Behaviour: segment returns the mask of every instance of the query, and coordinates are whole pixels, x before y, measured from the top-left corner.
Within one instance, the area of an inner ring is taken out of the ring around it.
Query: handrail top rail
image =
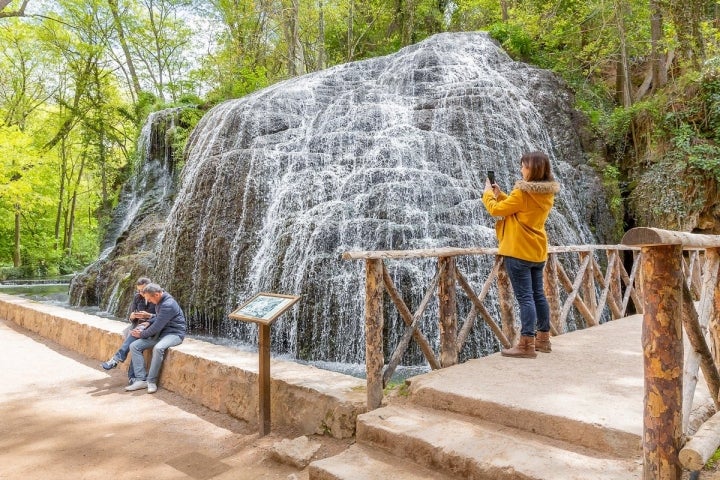
[[[637,227],[631,229],[625,233],[621,241],[623,245],[635,246],[639,247],[663,245],[682,245],[683,248],[692,249],[715,248],[720,248],[720,235],[695,234],[687,232],[682,232],[646,227]]]
[[[441,248],[398,250],[356,251],[347,251],[342,254],[343,260],[396,259],[419,258],[449,257],[469,255],[496,255],[498,252],[498,248],[477,247],[439,247]],[[571,246],[548,246],[548,253],[588,252],[599,250],[639,250],[639,247],[624,245],[575,245]]]

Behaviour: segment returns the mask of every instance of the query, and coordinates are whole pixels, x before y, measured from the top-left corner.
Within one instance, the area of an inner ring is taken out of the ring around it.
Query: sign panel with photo
[[[257,294],[229,315],[229,317],[236,320],[249,321],[269,325],[273,323],[279,316],[299,300],[299,296],[277,294],[262,292]]]

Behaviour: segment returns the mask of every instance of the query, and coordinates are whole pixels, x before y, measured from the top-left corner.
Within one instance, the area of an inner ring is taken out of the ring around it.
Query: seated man
[[[144,288],[143,293],[147,301],[155,305],[155,318],[149,326],[143,330],[136,329],[131,331],[131,335],[138,339],[129,346],[132,357],[134,383],[126,386],[124,390],[131,391],[147,388],[148,393],[153,393],[157,391],[157,382],[164,357],[167,348],[181,344],[186,332],[186,321],[182,309],[171,295],[165,292],[159,285],[151,283]],[[149,370],[146,374],[143,351],[152,347],[153,352]]]
[[[144,328],[148,325],[147,320],[151,321],[154,316],[155,310],[155,305],[147,301],[141,291],[152,281],[145,277],[140,277],[136,282],[136,289],[130,309],[129,319],[131,323],[123,332],[124,342],[115,354],[107,361],[101,364],[103,369],[108,370],[115,368],[120,363],[125,361],[129,352],[129,345],[137,339],[129,333],[136,328]],[[132,361],[128,369],[129,378],[132,379]]]

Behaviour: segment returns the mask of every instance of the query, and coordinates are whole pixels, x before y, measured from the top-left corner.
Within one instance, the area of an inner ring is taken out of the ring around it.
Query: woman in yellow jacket
[[[547,255],[547,238],[545,224],[554,202],[554,196],[559,190],[559,184],[554,181],[548,156],[540,151],[523,154],[520,163],[522,179],[517,182],[509,195],[501,191],[498,186],[487,179],[483,195],[483,202],[488,212],[494,217],[504,217],[496,223],[496,233],[499,244],[498,254],[504,256],[504,263],[520,308],[521,326],[521,336],[517,346],[501,351],[502,356],[536,358],[536,350],[547,353],[551,351],[549,336],[550,325],[548,304],[543,291],[543,271]]]

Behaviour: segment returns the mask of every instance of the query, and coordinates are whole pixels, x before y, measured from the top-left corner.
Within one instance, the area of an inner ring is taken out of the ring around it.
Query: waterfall
[[[139,215],[150,208],[166,201],[171,191],[174,163],[171,146],[165,139],[166,133],[174,128],[176,119],[180,111],[179,107],[151,113],[143,126],[139,136],[137,149],[138,165],[129,181],[121,193],[120,201],[114,212],[112,221],[109,225],[103,240],[100,259],[104,258],[112,252],[119,237],[126,232]]]
[[[131,176],[124,186],[101,245],[101,253],[98,260],[72,279],[70,290],[70,304],[75,305],[96,305],[113,315],[123,316],[133,293],[132,286],[136,277],[152,275],[158,241],[174,192],[175,164],[172,146],[169,140],[181,111],[179,107],[151,113],[142,127],[137,146],[137,159]]]
[[[592,243],[612,227],[599,180],[586,164],[570,92],[552,73],[512,61],[486,33],[439,34],[386,57],[346,64],[279,83],[245,97],[218,105],[203,117],[188,141],[186,162],[172,207],[160,236],[154,277],[179,300],[189,318],[192,332],[225,336],[252,343],[256,341],[255,326],[229,320],[226,315],[259,291],[302,295],[301,301],[272,327],[273,351],[308,360],[362,362],[364,358],[364,264],[340,259],[344,251],[483,246],[495,247],[494,223],[480,203],[486,169],[494,169],[499,184],[508,192],[519,177],[519,160],[523,152],[539,149],[548,153],[562,188],[547,224],[551,245]],[[434,273],[435,261],[414,260],[385,262],[411,310],[415,310]],[[492,258],[461,258],[458,265],[476,288],[491,269]],[[498,344],[486,328],[476,328],[462,355],[475,356],[495,350]],[[395,311],[388,308],[386,329],[389,345],[395,344],[404,324]],[[437,303],[432,303],[421,328],[437,341]],[[421,361],[416,350],[407,354],[407,364]]]
[[[120,292],[120,287],[123,282],[115,283],[111,292],[109,298],[107,302],[106,312],[112,314],[116,312],[120,309],[120,300],[122,292]],[[127,280],[128,276],[126,275],[122,280]]]

